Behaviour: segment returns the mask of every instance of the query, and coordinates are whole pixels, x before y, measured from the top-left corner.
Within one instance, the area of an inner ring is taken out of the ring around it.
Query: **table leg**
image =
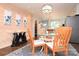
[[[40,51],[41,52],[42,52],[44,48],[42,47]]]

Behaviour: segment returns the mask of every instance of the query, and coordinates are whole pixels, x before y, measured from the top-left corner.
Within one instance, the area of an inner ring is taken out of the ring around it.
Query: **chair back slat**
[[[58,28],[55,32],[56,34],[54,38],[54,43],[53,47],[55,47],[52,49],[61,49],[66,47],[64,46],[67,46],[69,42],[71,36],[72,28],[70,27],[62,27]]]

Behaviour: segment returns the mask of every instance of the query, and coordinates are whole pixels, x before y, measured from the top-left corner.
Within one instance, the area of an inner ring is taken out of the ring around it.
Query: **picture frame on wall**
[[[16,20],[17,26],[20,26],[21,22],[21,19],[18,19]]]
[[[16,25],[19,26],[21,25],[21,16],[17,14],[16,17]]]
[[[25,17],[24,16],[23,21],[24,27],[28,26],[27,25],[27,18]]]
[[[12,12],[9,10],[4,10],[4,24],[9,25],[11,24],[12,18]]]

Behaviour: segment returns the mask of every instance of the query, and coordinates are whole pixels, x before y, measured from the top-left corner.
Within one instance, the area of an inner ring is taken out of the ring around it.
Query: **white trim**
[[[1,49],[6,47],[11,46],[11,43],[7,44],[6,44],[1,47],[0,48]]]

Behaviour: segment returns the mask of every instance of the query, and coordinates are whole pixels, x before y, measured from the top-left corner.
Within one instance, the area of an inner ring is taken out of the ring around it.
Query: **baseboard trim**
[[[8,45],[5,45],[1,47],[0,48],[0,49],[5,48],[9,46],[11,46],[11,44],[6,44]]]

